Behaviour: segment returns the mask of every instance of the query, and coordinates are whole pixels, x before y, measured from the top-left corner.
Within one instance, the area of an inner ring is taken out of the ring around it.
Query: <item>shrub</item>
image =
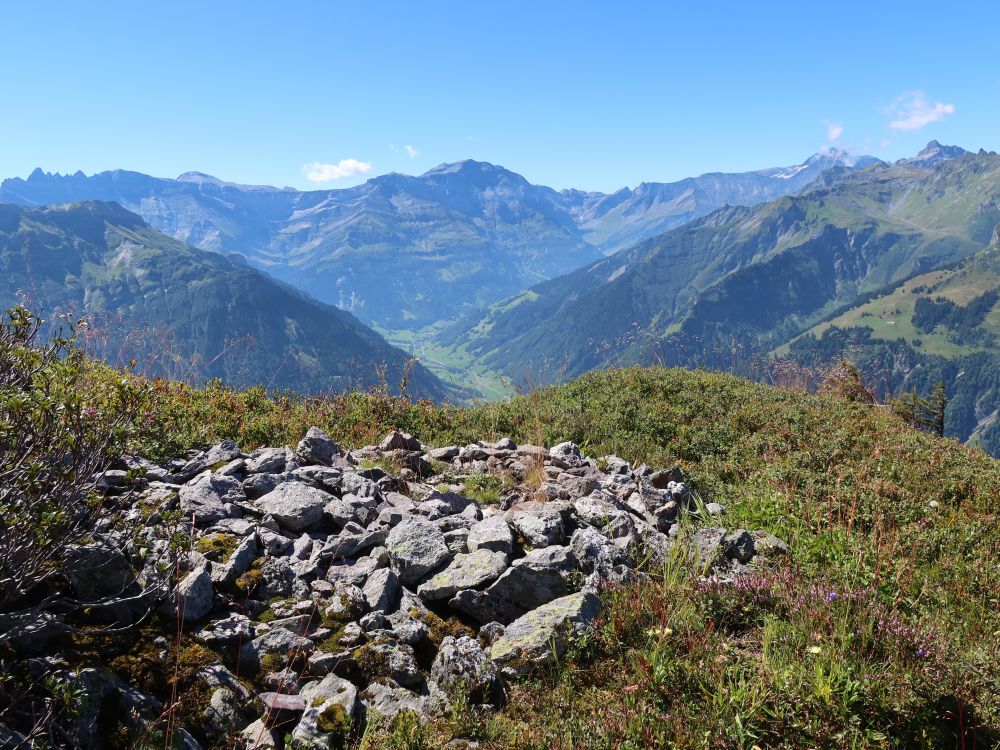
[[[21,307],[9,310],[0,325],[0,643],[6,636],[2,616],[15,623],[15,615],[39,607],[32,595],[42,582],[61,576],[60,563],[69,546],[90,537],[98,519],[109,515],[94,488],[93,476],[105,469],[120,452],[133,428],[137,405],[144,400],[143,386],[128,377],[105,378],[98,385],[89,382],[83,356],[72,335],[40,344],[36,339],[41,322]],[[76,602],[81,607],[93,602]]]

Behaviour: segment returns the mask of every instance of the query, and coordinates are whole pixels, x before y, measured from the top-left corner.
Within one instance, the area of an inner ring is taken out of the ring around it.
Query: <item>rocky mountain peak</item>
[[[960,157],[970,153],[963,148],[956,146],[943,145],[936,140],[932,140],[914,157],[901,160],[902,163],[920,167],[930,167],[947,160]]]

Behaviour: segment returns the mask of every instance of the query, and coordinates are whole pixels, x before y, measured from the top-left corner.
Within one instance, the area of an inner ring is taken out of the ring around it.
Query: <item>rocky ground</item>
[[[92,623],[143,634],[126,642],[95,639],[82,660],[83,642],[48,638],[44,620],[13,646],[38,679],[69,679],[86,699],[74,722],[81,746],[106,746],[108,730],[134,738],[161,732],[184,747],[229,746],[233,737],[249,748],[282,747],[287,736],[299,747],[334,747],[369,722],[392,718],[405,710],[422,719],[445,710],[459,692],[466,702],[501,708],[509,682],[558,658],[600,615],[602,589],[642,579],[669,558],[687,560],[705,575],[728,580],[785,549],[781,541],[764,533],[718,527],[725,508],[698,503],[677,470],[634,466],[617,457],[586,458],[572,442],[545,448],[510,441],[429,449],[410,435],[393,431],[379,445],[348,452],[315,427],[295,447],[262,448],[246,455],[228,441],[162,466],[130,456],[97,481],[122,520],[94,530],[93,542],[72,549],[65,574],[72,590],[115,602],[94,611]],[[0,726],[0,742],[16,748],[24,736]],[[170,686],[152,684],[157,674],[170,675]]]

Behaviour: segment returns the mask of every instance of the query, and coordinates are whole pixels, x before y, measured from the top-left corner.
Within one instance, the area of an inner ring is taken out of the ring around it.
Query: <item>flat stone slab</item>
[[[494,581],[501,576],[507,568],[508,558],[505,553],[492,551],[488,549],[481,549],[467,554],[457,554],[448,567],[433,576],[419,587],[417,592],[425,601],[431,601],[449,598],[462,589],[477,589]]]
[[[585,591],[560,598],[529,612],[508,625],[503,634],[491,645],[490,654],[493,661],[508,671],[518,674],[526,674],[562,655],[572,638],[586,631],[601,610],[600,600],[591,592]]]

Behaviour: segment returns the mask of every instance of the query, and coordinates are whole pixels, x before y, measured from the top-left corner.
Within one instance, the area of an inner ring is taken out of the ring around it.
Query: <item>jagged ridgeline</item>
[[[318,301],[247,266],[242,260],[196,249],[152,229],[139,217],[114,203],[86,202],[39,208],[0,204],[0,305],[7,307],[21,301],[55,323],[59,315],[89,318],[89,325],[78,333],[90,352],[120,367],[135,359],[141,372],[197,382],[217,377],[234,386],[253,385],[315,393],[386,384],[397,390],[404,378],[410,395],[444,400],[448,392],[437,378],[348,313]]]

